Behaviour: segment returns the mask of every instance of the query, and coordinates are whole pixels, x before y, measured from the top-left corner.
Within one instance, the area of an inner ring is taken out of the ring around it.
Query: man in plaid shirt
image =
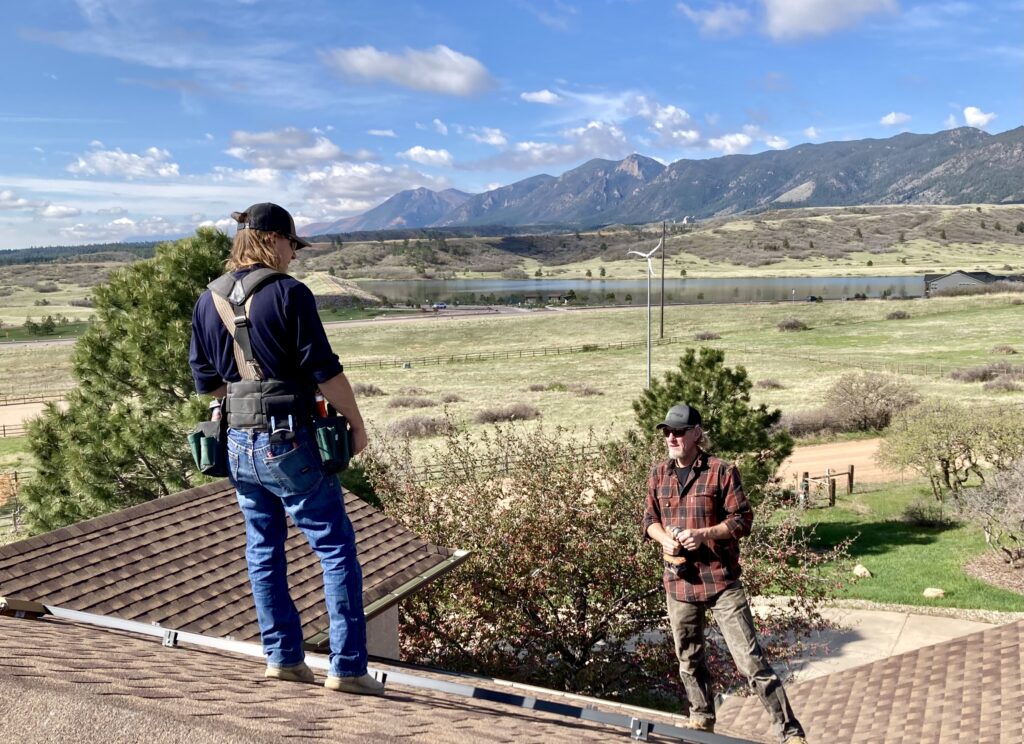
[[[757,638],[751,611],[740,579],[739,540],[750,533],[754,515],[743,490],[737,466],[708,454],[698,446],[703,436],[700,413],[690,405],[674,405],[656,428],[665,435],[669,457],[655,465],[650,472],[643,523],[644,536],[661,544],[665,558],[664,584],[680,674],[690,705],[690,726],[701,731],[713,731],[715,717],[711,679],[705,656],[704,632],[706,609],[711,609],[738,669],[745,675],[774,721],[780,740],[794,744],[806,742],[803,730],[792,710],[780,680],[764,657]]]

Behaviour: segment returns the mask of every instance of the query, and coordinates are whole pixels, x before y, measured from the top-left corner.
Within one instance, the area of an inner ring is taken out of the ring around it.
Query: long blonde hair
[[[225,264],[228,271],[235,271],[251,267],[260,264],[279,271],[285,270],[279,265],[280,257],[276,248],[277,233],[250,229],[238,229],[233,241],[231,253]]]

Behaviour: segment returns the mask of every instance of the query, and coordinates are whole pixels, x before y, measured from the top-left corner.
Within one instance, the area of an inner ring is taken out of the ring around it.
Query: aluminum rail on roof
[[[382,681],[386,679],[403,686],[431,690],[453,695],[492,702],[627,729],[633,740],[647,741],[650,734],[680,741],[686,744],[753,744],[749,740],[698,731],[632,716],[482,688],[472,684],[450,682],[408,673],[369,668],[369,673]],[[160,626],[53,606],[44,605],[46,612],[54,617],[78,623],[143,635],[162,638],[164,646],[172,648],[182,643],[265,659],[261,645],[165,628]],[[321,655],[307,655],[306,662],[309,667],[329,672],[329,661]]]

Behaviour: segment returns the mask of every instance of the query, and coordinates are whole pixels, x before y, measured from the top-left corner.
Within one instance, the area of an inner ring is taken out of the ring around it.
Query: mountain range
[[[306,226],[305,236],[357,231],[429,227],[557,225],[583,227],[712,217],[772,208],[896,204],[1024,203],[1024,126],[995,135],[973,128],[964,127],[931,134],[903,133],[887,139],[871,139],[799,145],[786,150],[695,160],[680,160],[668,165],[635,153],[620,161],[594,159],[557,177],[541,174],[476,195],[450,189],[438,192],[423,188],[402,191],[362,215]]]

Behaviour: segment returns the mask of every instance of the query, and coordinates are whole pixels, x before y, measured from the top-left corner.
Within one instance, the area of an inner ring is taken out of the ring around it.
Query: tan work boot
[[[326,689],[354,694],[378,696],[384,695],[385,685],[367,673],[357,677],[340,677],[328,676],[324,685]]]
[[[714,720],[712,719],[691,716],[688,721],[687,727],[699,731],[714,733]]]
[[[275,679],[283,681],[296,682],[311,684],[315,682],[315,677],[313,671],[303,662],[297,665],[281,667],[268,666],[265,671],[265,677],[271,679]]]
[[[785,744],[807,744],[807,739],[803,736],[797,735],[785,739]]]

